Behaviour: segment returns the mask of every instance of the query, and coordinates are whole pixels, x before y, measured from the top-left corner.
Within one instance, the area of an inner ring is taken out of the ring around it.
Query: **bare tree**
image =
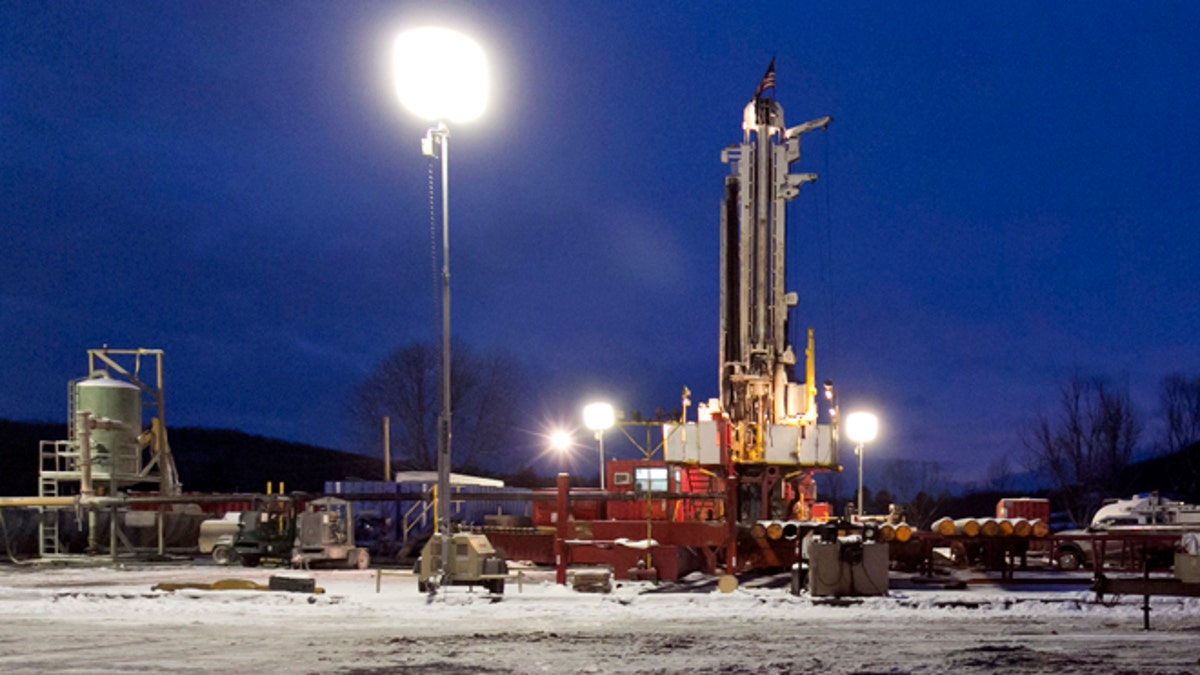
[[[926,528],[937,513],[942,497],[946,496],[945,479],[940,462],[899,459],[891,459],[885,463],[883,486],[894,496],[895,503],[904,508],[908,522]]]
[[[1036,465],[1048,473],[1057,491],[1061,494],[1068,512],[1075,523],[1082,523],[1103,498],[1123,493],[1130,483],[1125,473],[1143,428],[1135,414],[1127,392],[1115,390],[1099,377],[1087,379],[1077,376],[1060,385],[1059,414],[1055,420],[1040,414],[1023,440]]]
[[[391,418],[391,444],[394,456],[414,469],[435,469],[437,464],[437,418],[440,411],[440,350],[431,343],[414,343],[395,351],[379,364],[354,390],[349,406],[353,436],[369,448],[381,437],[381,420],[385,415]],[[520,400],[519,369],[513,359],[503,352],[478,355],[456,341],[451,352],[452,459],[455,467],[478,467],[501,456],[501,451],[512,447],[516,428],[513,406]]]
[[[1164,454],[1174,453],[1200,440],[1200,376],[1190,378],[1180,374],[1173,374],[1163,380],[1160,392],[1160,399],[1165,425],[1161,448]]]
[[[1164,379],[1160,393],[1164,427],[1159,449],[1160,454],[1170,456],[1167,460],[1169,468],[1165,473],[1161,487],[1166,489],[1176,496],[1183,497],[1200,493],[1200,453],[1193,449],[1189,453],[1184,450],[1200,441],[1200,376],[1190,378],[1180,374],[1174,374]]]
[[[1015,483],[1014,476],[1009,455],[1007,453],[1001,455],[998,459],[988,466],[987,471],[987,489],[999,492],[1006,492],[1012,489]]]

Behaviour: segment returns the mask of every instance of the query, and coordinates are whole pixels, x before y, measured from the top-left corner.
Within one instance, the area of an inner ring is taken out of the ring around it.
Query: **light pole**
[[[427,132],[422,142],[423,153],[429,157],[440,157],[442,194],[442,328],[441,405],[438,427],[437,525],[441,536],[441,583],[449,581],[451,540],[450,523],[451,405],[449,226],[448,169],[448,122],[467,122],[482,115],[488,92],[487,61],[479,45],[464,35],[447,29],[427,27],[405,31],[396,40],[393,53],[397,91],[403,106],[418,117],[436,123]]]
[[[863,513],[863,451],[865,443],[872,441],[876,438],[878,427],[878,421],[875,415],[865,412],[855,412],[848,415],[845,420],[847,435],[856,445],[855,453],[858,458],[858,477],[857,514],[861,520]]]
[[[601,490],[605,489],[604,443],[603,443],[604,431],[613,426],[615,422],[615,414],[612,405],[604,402],[595,402],[584,407],[583,414],[585,427],[595,432],[595,436],[598,441],[600,478],[599,482]]]

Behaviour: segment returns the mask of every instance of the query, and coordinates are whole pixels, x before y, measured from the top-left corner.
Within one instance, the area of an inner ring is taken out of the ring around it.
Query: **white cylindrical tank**
[[[98,477],[115,475],[120,476],[134,475],[138,472],[140,447],[138,439],[142,430],[142,399],[140,389],[131,383],[113,378],[106,372],[101,371],[93,374],[90,378],[75,385],[75,408],[77,412],[88,412],[94,421],[110,420],[119,424],[97,426],[91,432],[93,473]]]

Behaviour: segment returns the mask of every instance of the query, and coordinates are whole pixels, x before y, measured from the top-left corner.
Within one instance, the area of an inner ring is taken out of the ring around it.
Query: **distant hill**
[[[168,439],[185,492],[260,492],[265,490],[267,482],[284,483],[285,490],[320,492],[326,480],[365,479],[383,479],[382,459],[335,450],[262,437],[229,430],[193,428],[173,428],[168,431]],[[0,421],[0,494],[14,496],[37,495],[38,455],[39,441],[66,439],[66,424]]]

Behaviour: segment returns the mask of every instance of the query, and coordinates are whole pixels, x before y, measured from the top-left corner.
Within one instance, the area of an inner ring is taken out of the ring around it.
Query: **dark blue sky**
[[[494,61],[496,94],[482,120],[452,130],[451,184],[454,335],[476,349],[508,348],[536,379],[525,427],[534,433],[549,418],[573,419],[586,398],[603,394],[624,408],[674,407],[683,384],[700,400],[716,394],[718,210],[725,173],[719,150],[741,139],[740,114],[773,54],[788,124],[832,114],[829,133],[807,135],[800,169],[822,174],[792,205],[792,277],[801,299],[799,320],[817,329],[818,376],[838,382],[844,409],[872,408],[883,418],[874,456],[938,460],[955,476],[976,477],[1002,454],[1020,452],[1018,433],[1032,414],[1053,408],[1057,382],[1074,371],[1126,381],[1153,435],[1158,382],[1170,372],[1200,373],[1200,227],[1200,5],[1184,2],[998,3],[523,2],[492,3],[0,3],[0,374],[0,418],[58,420],[65,416],[65,382],[84,373],[86,348],[159,347],[167,352],[168,424],[222,427],[344,448],[344,403],[353,385],[393,348],[434,335],[426,161],[417,145],[426,125],[400,109],[388,78],[390,41],[405,26],[435,22],[474,34]]]

